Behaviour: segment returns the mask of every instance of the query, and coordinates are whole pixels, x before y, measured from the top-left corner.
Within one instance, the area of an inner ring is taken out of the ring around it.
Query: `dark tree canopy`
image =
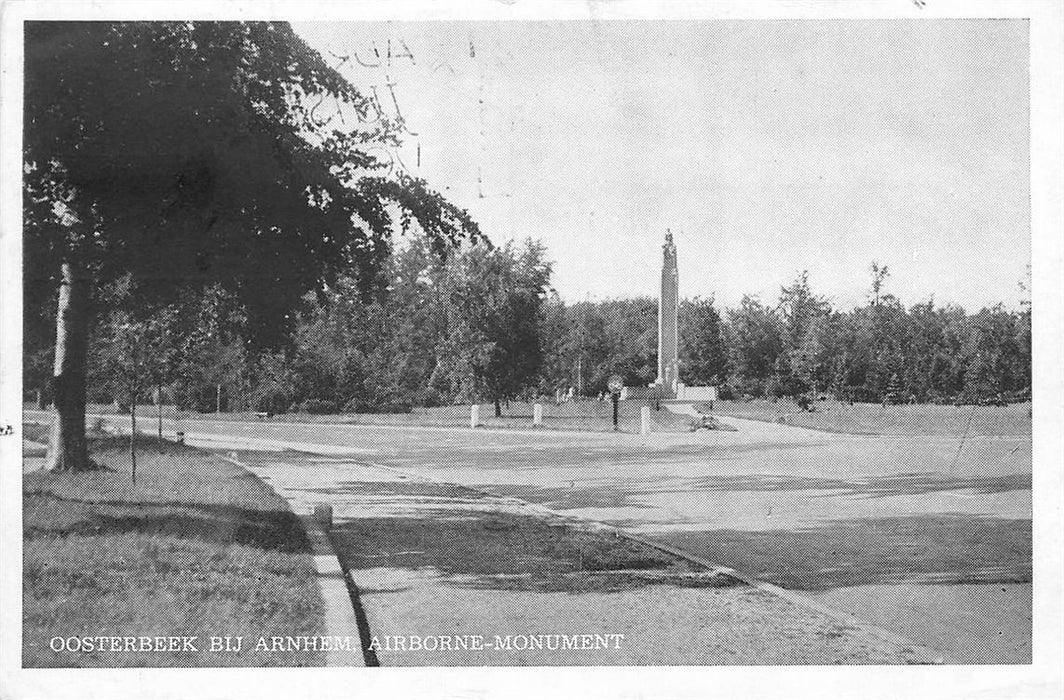
[[[681,376],[686,384],[695,386],[716,385],[720,384],[726,376],[728,359],[727,348],[723,333],[723,322],[711,299],[696,298],[682,301],[680,309],[681,361]]]
[[[323,292],[342,275],[352,276],[363,293],[376,286],[388,255],[396,210],[403,231],[418,226],[439,253],[462,238],[479,238],[479,230],[467,214],[404,173],[390,179],[368,150],[396,143],[401,125],[365,117],[372,105],[283,23],[187,22],[34,22],[25,24],[24,187],[26,305],[37,309],[56,299],[54,364],[51,383],[56,407],[48,461],[49,469],[88,469],[84,429],[88,346],[91,329],[93,290],[128,276],[143,308],[161,307],[195,290],[220,287],[243,307],[243,337],[257,351],[288,339],[299,306],[308,291]],[[312,107],[327,97],[351,114],[351,125],[336,129],[315,121]],[[27,317],[28,337],[40,337],[37,326],[51,321],[46,313]]]
[[[78,22],[35,22],[26,24],[25,100],[26,234],[25,258],[28,293],[37,299],[53,290],[62,260],[72,259],[90,268],[99,282],[133,273],[145,298],[169,298],[181,287],[220,283],[245,304],[251,336],[273,345],[287,328],[285,321],[304,293],[352,272],[365,289],[372,286],[390,250],[389,239],[397,207],[404,230],[416,223],[440,250],[465,235],[479,235],[469,216],[409,176],[385,179],[377,162],[365,153],[367,145],[396,142],[398,126],[384,121],[350,123],[348,129],[320,128],[310,115],[315,100],[330,96],[362,116],[371,108],[367,101],[284,23],[178,22],[124,23]]]

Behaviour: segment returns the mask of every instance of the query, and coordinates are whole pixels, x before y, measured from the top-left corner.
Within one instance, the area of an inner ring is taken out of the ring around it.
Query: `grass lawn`
[[[838,433],[888,435],[934,435],[959,436],[964,434],[984,436],[1032,435],[1031,403],[1002,406],[960,406],[923,404],[884,406],[880,404],[850,404],[833,401],[816,402],[814,412],[804,412],[790,399],[780,399],[777,403],[768,400],[740,401],[716,401],[714,407],[714,415],[735,417],[772,422],[783,422],[787,424]]]
[[[707,572],[681,558],[630,540],[532,516],[508,513],[470,510],[441,512],[419,517],[356,518],[342,522],[333,533],[339,555],[357,581],[357,570],[384,566],[417,570],[428,566],[445,575],[460,577],[463,586],[496,590],[579,593],[628,590],[654,584],[667,584],[688,587],[727,587],[739,585],[739,580]]]
[[[253,647],[260,637],[322,635],[323,608],[305,533],[285,501],[248,471],[193,448],[146,439],[138,441],[136,486],[132,484],[127,439],[99,437],[90,439],[91,458],[106,469],[76,474],[27,473],[23,478],[24,555],[23,560],[23,663],[24,667],[117,666],[277,666],[322,665],[325,654],[315,651],[256,651]],[[49,647],[53,637],[135,637],[182,636],[197,638],[182,651],[55,651]],[[210,636],[243,636],[241,652],[211,652]],[[26,438],[41,441],[41,428],[26,425]]]
[[[888,406],[877,404],[854,404],[832,401],[816,402],[814,412],[802,412],[790,398],[777,401],[715,401],[713,415],[782,423],[836,433],[878,435],[946,435],[1015,436],[1032,434],[1031,403],[1003,406],[960,406],[923,404]],[[273,416],[270,421],[300,423],[339,423],[372,425],[469,427],[470,405],[415,408],[408,414],[339,414],[319,415],[292,413]],[[612,430],[612,402],[588,399],[555,405],[552,400],[543,403],[544,429],[608,432]],[[527,429],[532,427],[533,407],[528,402],[513,402],[503,406],[502,417],[496,419],[492,404],[480,404],[481,425],[493,428]],[[652,411],[653,431],[658,432],[685,432],[692,429],[692,419],[663,409]],[[163,418],[257,421],[254,412],[213,413],[179,412],[172,406],[163,406]],[[619,403],[619,430],[634,434],[639,431],[640,409],[649,403],[630,399]],[[144,406],[138,410],[146,432],[154,428],[156,407]],[[106,415],[121,413],[111,405],[96,404],[88,407],[88,413]],[[708,405],[700,403],[695,406],[708,413]],[[27,404],[25,410],[36,410],[35,406]]]

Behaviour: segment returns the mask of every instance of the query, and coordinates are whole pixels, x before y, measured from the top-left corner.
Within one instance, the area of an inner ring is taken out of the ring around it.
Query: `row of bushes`
[[[298,403],[292,403],[287,396],[272,393],[256,397],[250,404],[250,411],[263,412],[275,415],[290,413],[304,413],[312,415],[325,415],[347,413],[410,413],[413,407],[409,404],[395,403],[375,404],[354,400],[342,405],[333,401],[317,399],[307,399]],[[177,404],[179,409],[206,413],[214,412],[216,408],[216,400],[206,401],[197,401]],[[230,406],[223,396],[221,411],[242,410],[240,406]]]
[[[319,415],[350,413],[387,413],[391,414],[410,413],[413,409],[412,403],[386,402],[378,403],[361,399],[354,399],[342,405],[335,401],[316,399],[297,401],[282,393],[273,391],[261,391],[250,397],[244,397],[224,386],[219,396],[217,387],[208,386],[190,387],[163,387],[161,393],[161,404],[176,406],[177,410],[202,413],[253,411],[273,414],[300,413]],[[113,391],[90,387],[87,393],[88,404],[115,405],[121,412],[129,411],[129,396],[115,396]],[[35,404],[42,410],[53,402],[53,392],[46,390],[29,390],[24,393],[24,401]],[[156,400],[155,389],[151,388],[140,392],[137,398],[138,405],[154,404]]]

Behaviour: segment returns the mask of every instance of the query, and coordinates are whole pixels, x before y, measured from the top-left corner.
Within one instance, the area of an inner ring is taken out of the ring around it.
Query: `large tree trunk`
[[[495,418],[502,418],[501,400],[499,398],[495,398],[494,400]]]
[[[81,471],[93,468],[88,456],[85,433],[86,385],[86,373],[91,289],[89,280],[83,271],[71,262],[62,264],[62,277],[57,308],[55,357],[53,373],[54,413],[45,468],[51,471]]]

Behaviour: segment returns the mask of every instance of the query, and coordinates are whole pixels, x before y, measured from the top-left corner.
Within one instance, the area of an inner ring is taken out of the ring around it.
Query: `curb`
[[[356,667],[377,665],[375,654],[368,649],[369,640],[368,625],[362,612],[357,590],[343,569],[329,536],[314,515],[299,515],[312,549],[312,560],[316,573],[316,578],[324,605],[323,618],[324,636],[332,639],[358,637],[360,650],[329,649],[326,653],[326,667]],[[247,469],[246,465],[231,457],[213,451],[214,456],[242,468]]]
[[[942,665],[946,661],[941,653],[845,612],[837,610],[809,598],[772,584],[766,583],[728,567],[722,567],[690,553],[628,532],[612,525],[555,511],[544,506],[476,487],[439,481],[425,476],[374,462],[367,461],[362,464],[420,481],[455,486],[557,518],[583,524],[650,547],[694,563],[711,571],[728,576],[760,590],[868,633],[912,653],[914,663],[925,665]],[[377,666],[376,655],[368,649],[369,629],[358,596],[357,587],[341,566],[330,539],[312,516],[301,516],[314,547],[314,559],[323,598],[326,602],[326,625],[329,636],[347,636],[351,629],[358,629],[361,638],[365,665]],[[364,664],[352,663],[352,655],[348,651],[335,665],[331,653],[327,665],[351,666]],[[343,580],[345,603],[341,604],[335,584]],[[218,457],[243,468],[248,468],[239,461],[216,452]],[[320,533],[322,554],[311,533],[312,528]]]
[[[729,567],[723,567],[680,549],[631,533],[612,525],[555,511],[547,507],[510,496],[504,496],[485,489],[435,480],[427,477],[376,463],[366,463],[371,466],[418,480],[455,486],[479,493],[492,498],[524,507],[535,512],[561,519],[592,526],[596,530],[603,531],[675,556],[705,568],[715,573],[725,575],[764,592],[783,599],[793,604],[826,616],[898,646],[912,654],[914,663],[922,665],[941,665],[945,663],[943,655],[932,648],[922,645],[848,613],[835,609],[809,598],[772,584],[763,582]]]
[[[300,515],[312,547],[314,565],[317,573],[316,577],[325,606],[324,621],[326,637],[350,637],[352,631],[357,631],[361,654],[343,650],[331,650],[326,652],[326,665],[330,667],[339,666],[358,666],[377,665],[375,657],[371,660],[367,657],[368,635],[363,633],[363,627],[356,612],[356,606],[360,607],[357,590],[343,569],[330,538],[314,515]]]
[[[750,586],[831,618],[896,645],[911,652],[917,664],[928,665],[944,665],[944,658],[938,651],[920,644],[845,612],[834,609],[817,601],[772,584],[759,581],[732,568],[714,565],[706,560],[678,549],[615,529],[622,537],[674,555],[709,568],[716,572],[740,581]]]

